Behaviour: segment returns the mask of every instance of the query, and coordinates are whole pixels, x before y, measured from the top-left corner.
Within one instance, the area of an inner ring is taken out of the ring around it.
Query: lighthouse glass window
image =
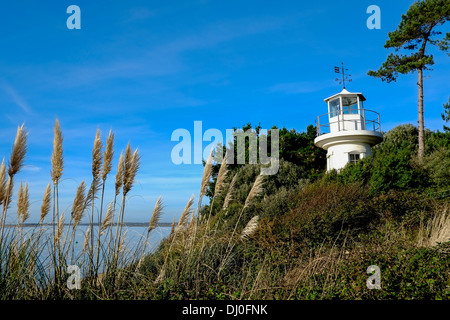
[[[355,164],[360,160],[360,154],[355,153],[351,153],[350,155],[349,153],[349,162]]]
[[[340,98],[337,98],[337,99],[330,101],[329,106],[330,104],[330,117],[334,117],[339,115],[340,113]]]
[[[358,114],[358,101],[357,97],[342,97],[343,113],[346,114]]]

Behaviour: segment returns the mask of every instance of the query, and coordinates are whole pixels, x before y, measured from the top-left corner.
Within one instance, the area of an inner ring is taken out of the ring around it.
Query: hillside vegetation
[[[161,197],[156,203],[148,230],[136,250],[131,255],[122,246],[124,234],[118,226],[114,228],[110,221],[124,221],[127,192],[132,188],[134,177],[139,167],[139,154],[128,146],[116,172],[116,192],[109,206],[98,234],[86,234],[85,249],[76,262],[83,266],[83,279],[79,290],[69,290],[66,285],[68,275],[64,272],[68,263],[64,253],[69,251],[73,243],[70,234],[83,214],[89,214],[92,222],[94,199],[97,207],[103,208],[103,187],[111,166],[102,171],[103,152],[99,132],[95,139],[93,157],[94,178],[88,193],[81,184],[76,195],[68,230],[59,222],[52,238],[44,239],[38,228],[30,239],[22,238],[22,226],[27,217],[27,186],[19,189],[18,211],[20,222],[12,231],[13,236],[1,242],[0,297],[4,299],[450,299],[450,132],[426,132],[427,147],[424,162],[417,159],[417,127],[402,124],[386,133],[382,142],[373,148],[373,155],[355,164],[350,164],[340,172],[325,173],[326,162],[325,151],[314,146],[315,130],[310,125],[304,133],[280,128],[280,159],[278,175],[260,176],[261,165],[216,164],[211,156],[205,164],[199,199],[190,198],[177,223],[173,222],[171,233],[152,254],[144,255],[149,233],[153,231],[163,212]],[[368,266],[378,266],[381,273],[381,289],[368,289]],[[39,259],[46,243],[52,250],[52,261],[43,262]],[[3,198],[4,215],[7,211],[12,192],[5,183],[3,188],[8,196]],[[112,158],[113,137],[110,133],[106,149]],[[43,210],[51,211],[49,205],[44,209],[50,184],[44,195]],[[6,167],[2,164],[3,180],[6,184]],[[54,219],[58,212],[53,206]],[[247,124],[242,130],[252,129]],[[255,130],[260,135],[258,126]]]
[[[157,290],[147,290],[144,297],[170,299],[443,299],[450,299],[450,133],[427,132],[427,153],[422,164],[417,159],[417,128],[411,125],[401,125],[385,134],[383,142],[373,148],[373,156],[365,159],[355,165],[350,164],[341,172],[324,173],[325,163],[324,151],[313,146],[314,132],[311,125],[305,134],[281,129],[281,160],[278,174],[260,179],[258,165],[228,165],[223,190],[214,196],[215,187],[221,173],[219,164],[215,166],[209,194],[211,205],[202,207],[199,224],[187,223],[184,230],[172,233],[171,237],[162,244],[158,252],[148,257],[142,272],[145,276],[156,280]],[[366,284],[368,277],[367,268],[372,265],[379,266],[381,273],[381,290],[369,290]],[[233,200],[223,206],[230,194]]]

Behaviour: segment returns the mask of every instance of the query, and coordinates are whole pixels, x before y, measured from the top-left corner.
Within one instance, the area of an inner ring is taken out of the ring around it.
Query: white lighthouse
[[[327,150],[327,172],[334,169],[339,170],[350,162],[355,163],[364,158],[372,154],[371,149],[372,146],[382,141],[383,137],[381,132],[380,117],[377,112],[365,109],[363,103],[366,100],[362,93],[352,93],[346,90],[344,85],[344,89],[339,93],[325,99],[329,112],[316,118],[317,136],[315,140],[315,145]]]

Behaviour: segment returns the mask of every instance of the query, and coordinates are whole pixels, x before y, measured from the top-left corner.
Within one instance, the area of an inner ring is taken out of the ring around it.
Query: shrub
[[[422,162],[423,168],[428,176],[431,183],[438,187],[446,187],[450,186],[450,148],[440,147],[434,151],[430,154],[425,156]]]
[[[370,187],[370,191],[374,193],[384,193],[390,190],[405,190],[409,188],[416,188],[426,185],[426,180],[423,172],[411,166],[412,151],[409,145],[403,144],[402,147],[403,148],[380,152],[374,157],[372,173],[371,177],[369,181]]]

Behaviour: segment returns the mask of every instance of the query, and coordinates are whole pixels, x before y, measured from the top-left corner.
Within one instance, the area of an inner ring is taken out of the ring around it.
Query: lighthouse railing
[[[335,131],[339,132],[342,131],[349,131],[348,126],[344,126],[344,122],[355,122],[360,123],[360,129],[356,126],[357,130],[367,130],[372,131],[381,132],[381,127],[380,116],[378,112],[372,110],[364,109],[358,109],[358,115],[360,115],[360,119],[355,119],[355,114],[349,114],[345,113],[341,114],[338,113],[336,116],[332,117],[332,113],[323,114],[317,117],[315,122],[316,124],[317,136]],[[330,129],[333,125],[333,130]]]

